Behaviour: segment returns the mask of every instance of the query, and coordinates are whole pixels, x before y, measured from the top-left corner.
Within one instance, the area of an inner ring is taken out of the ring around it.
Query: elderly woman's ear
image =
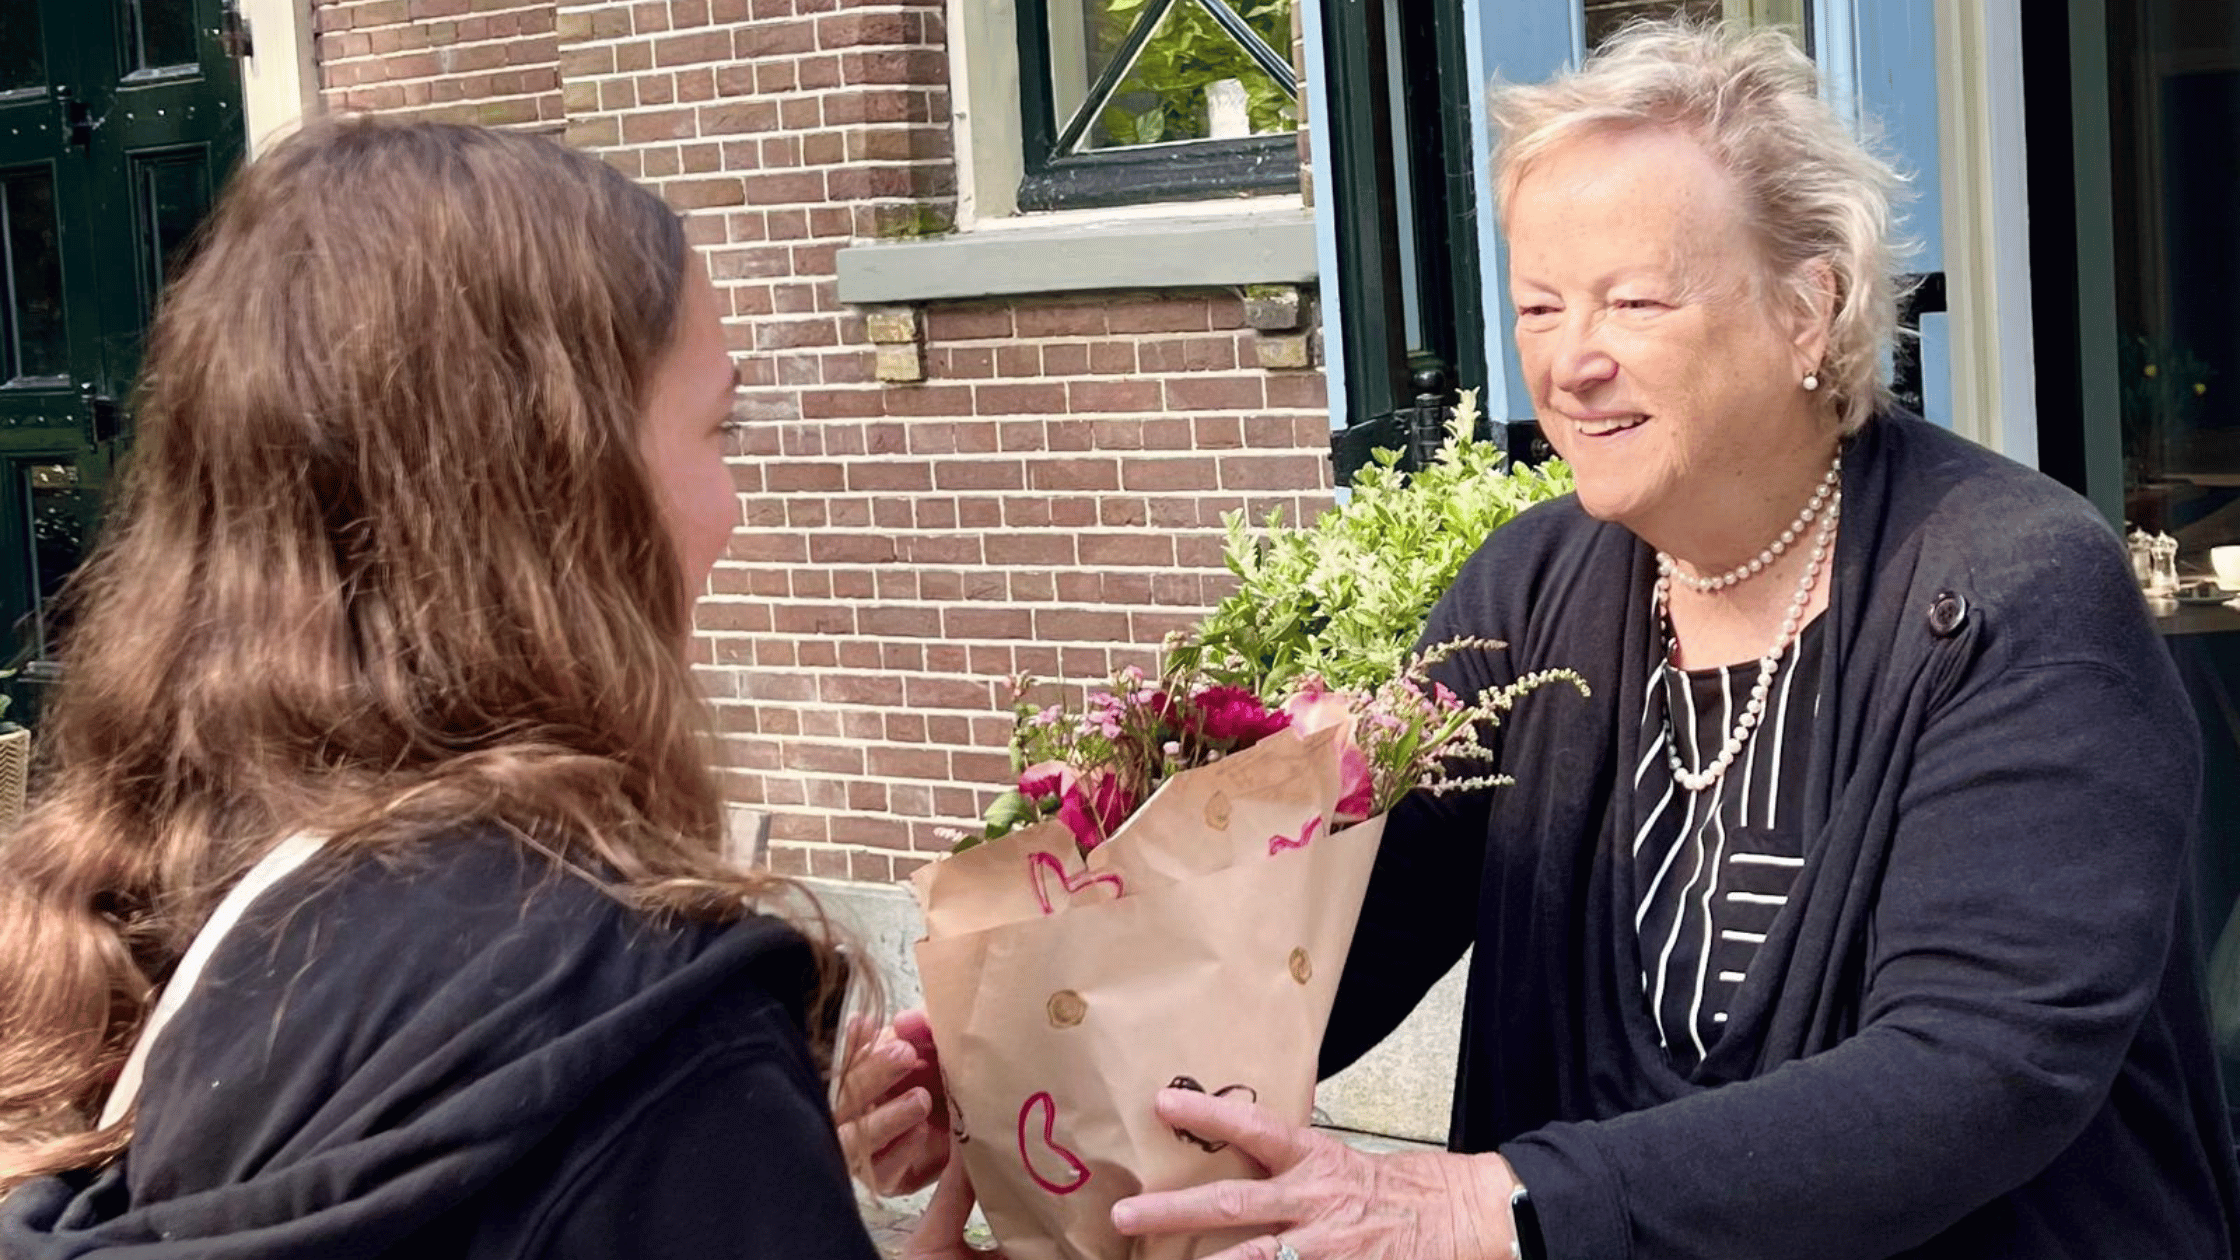
[[[1835,269],[1826,258],[1805,262],[1789,287],[1795,299],[1790,305],[1792,326],[1791,339],[1796,354],[1795,375],[1801,382],[1807,375],[1816,375],[1819,384],[1828,384],[1828,359],[1834,322],[1841,300],[1840,286]]]

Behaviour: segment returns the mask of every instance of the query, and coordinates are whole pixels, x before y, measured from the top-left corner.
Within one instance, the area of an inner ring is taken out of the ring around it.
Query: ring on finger
[[[1301,1260],[1300,1253],[1279,1236],[1274,1239],[1276,1246],[1273,1260]]]

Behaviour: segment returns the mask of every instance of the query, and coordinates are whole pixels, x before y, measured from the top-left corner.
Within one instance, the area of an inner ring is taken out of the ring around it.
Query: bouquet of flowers
[[[1388,810],[1407,793],[1497,787],[1482,738],[1524,694],[1558,679],[1586,689],[1568,670],[1535,674],[1469,702],[1426,680],[1427,666],[1453,652],[1498,649],[1484,640],[1447,644],[1376,688],[1335,689],[1304,675],[1281,696],[1261,696],[1190,665],[1154,677],[1127,669],[1075,708],[1031,703],[1032,680],[1021,679],[1012,755],[1020,778],[949,858],[921,869],[914,880],[929,932],[917,949],[928,1019],[941,1055],[954,1133],[987,1217],[1010,1255],[1026,1260],[1205,1255],[1237,1238],[1130,1243],[1109,1227],[1111,1204],[1135,1193],[1257,1174],[1240,1152],[1158,1124],[1151,1105],[1157,1088],[1180,1087],[1249,1098],[1300,1124],[1310,1114],[1318,1051]]]

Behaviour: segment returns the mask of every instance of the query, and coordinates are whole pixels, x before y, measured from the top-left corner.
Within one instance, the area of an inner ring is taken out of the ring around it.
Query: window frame
[[[1193,141],[1068,154],[1059,151],[1071,118],[1060,118],[1055,101],[1049,0],[1017,0],[1016,23],[1023,170],[1015,199],[1018,211],[1042,211],[1297,193],[1301,185],[1299,132],[1234,139]],[[1144,29],[1150,32],[1175,4],[1197,4],[1200,0],[1163,0]],[[1132,43],[1115,57],[1116,69],[1131,60],[1140,43]],[[1296,91],[1297,72],[1291,69],[1292,85]]]

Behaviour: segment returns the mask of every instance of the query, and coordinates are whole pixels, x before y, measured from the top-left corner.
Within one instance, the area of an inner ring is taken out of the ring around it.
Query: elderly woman
[[[1164,1119],[1255,1153],[1272,1178],[1124,1200],[1115,1221],[1133,1235],[1255,1225],[1265,1233],[1222,1257],[1860,1257],[2229,1256],[2236,1176],[2198,990],[2181,936],[2180,890],[2200,769],[2192,720],[2111,532],[2085,503],[2052,482],[1893,408],[1878,372],[1895,327],[1888,193],[1895,179],[1815,96],[1813,67],[1784,36],[1643,25],[1556,82],[1497,91],[1498,172],[1520,356],[1546,436],[1577,471],[1578,494],[1508,525],[1471,562],[1434,614],[1426,641],[1492,635],[1512,650],[1453,659],[1441,680],[1469,693],[1548,666],[1576,667],[1596,686],[1591,703],[1548,697],[1497,750],[1515,788],[1405,806],[1389,830],[1324,1055],[1333,1071],[1382,1038],[1473,942],[1451,1153],[1371,1157],[1216,1098],[1162,1094]]]

